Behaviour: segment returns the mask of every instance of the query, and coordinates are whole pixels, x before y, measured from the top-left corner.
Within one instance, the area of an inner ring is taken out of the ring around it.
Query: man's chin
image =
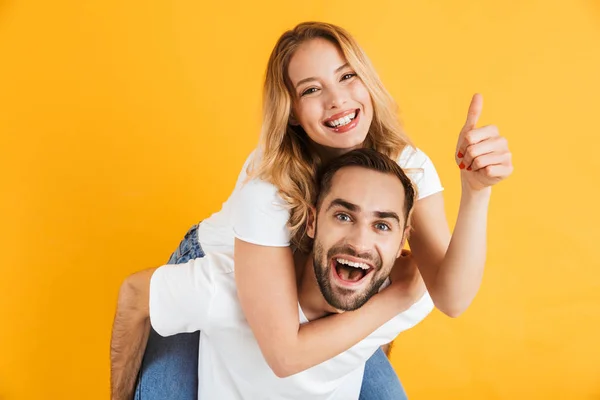
[[[346,290],[346,294],[334,289],[331,291],[333,292],[331,296],[326,296],[326,300],[329,305],[335,309],[337,313],[342,313],[348,311],[353,311],[358,309],[364,305],[368,300],[363,291],[359,293],[353,292],[350,296]]]
[[[349,311],[353,311],[361,307],[372,297],[378,292],[385,279],[375,279],[375,275],[371,274],[365,277],[363,281],[356,285],[347,286],[347,285],[340,285],[335,279],[329,283],[328,293],[323,293],[328,304],[340,312]]]

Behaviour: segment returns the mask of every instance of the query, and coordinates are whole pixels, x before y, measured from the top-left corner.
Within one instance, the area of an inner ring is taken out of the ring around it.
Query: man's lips
[[[343,255],[345,256],[338,256],[330,258],[330,269],[335,281],[338,286],[349,287],[355,287],[359,286],[364,283],[366,279],[375,269],[372,264],[361,259]],[[346,267],[357,269],[361,269],[364,274],[361,278],[356,281],[347,280],[341,277],[337,270],[338,266],[337,259],[342,259],[353,262],[358,263],[363,263],[369,266],[369,268],[365,270],[359,268],[347,266]]]
[[[368,265],[370,270],[375,268],[372,262],[368,260],[361,258],[356,257],[345,254],[336,254],[331,257],[332,260],[342,259],[350,261],[354,263],[362,263]]]

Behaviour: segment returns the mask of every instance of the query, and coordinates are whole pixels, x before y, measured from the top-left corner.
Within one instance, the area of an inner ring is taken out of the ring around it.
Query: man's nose
[[[371,251],[373,247],[372,244],[373,239],[371,231],[366,226],[355,225],[351,231],[347,239],[347,244],[351,246],[355,250],[357,254],[367,253]]]

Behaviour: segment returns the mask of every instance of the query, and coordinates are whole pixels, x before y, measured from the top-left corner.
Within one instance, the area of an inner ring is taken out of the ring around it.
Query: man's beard
[[[313,266],[316,278],[322,294],[327,302],[333,307],[338,310],[347,311],[352,311],[357,309],[364,305],[372,296],[378,292],[380,288],[388,277],[388,275],[377,277],[377,274],[382,271],[382,263],[381,258],[377,255],[373,256],[370,254],[357,254],[351,247],[342,245],[332,247],[327,253],[326,257],[323,256],[324,250],[321,244],[315,240],[313,251]],[[331,275],[329,261],[333,255],[345,255],[343,254],[371,261],[373,265],[374,269],[371,273],[373,276],[369,285],[361,292],[357,292],[353,290],[337,287],[333,287],[331,281]],[[326,265],[322,265],[323,259]]]

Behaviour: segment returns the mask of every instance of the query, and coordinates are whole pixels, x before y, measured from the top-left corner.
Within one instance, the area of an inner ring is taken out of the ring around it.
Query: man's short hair
[[[398,164],[387,156],[375,150],[366,148],[360,148],[347,153],[334,159],[323,167],[318,176],[319,191],[317,196],[316,207],[319,211],[322,202],[330,190],[333,178],[338,171],[346,167],[359,167],[387,174],[395,175],[399,179],[403,186],[405,195],[404,214],[406,224],[408,224],[414,204],[416,196],[416,192],[412,182]]]

